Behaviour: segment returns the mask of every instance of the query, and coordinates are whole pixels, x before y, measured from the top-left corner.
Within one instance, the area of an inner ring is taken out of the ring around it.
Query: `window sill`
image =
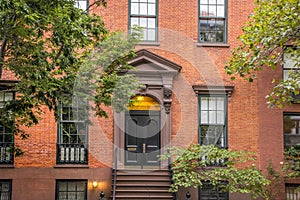
[[[159,46],[161,45],[157,42],[151,42],[143,41],[145,42],[141,42],[138,44],[136,45],[143,46]]]
[[[197,43],[196,46],[199,47],[217,47],[228,48],[231,46],[229,44],[225,43]]]
[[[0,164],[0,168],[14,168],[16,167],[12,164]]]
[[[89,165],[79,164],[57,164],[53,167],[56,168],[89,168]]]

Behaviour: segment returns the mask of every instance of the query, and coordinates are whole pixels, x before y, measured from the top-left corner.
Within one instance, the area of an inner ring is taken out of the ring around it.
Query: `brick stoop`
[[[116,200],[150,200],[154,199],[167,200],[174,200],[173,194],[168,191],[170,186],[170,181],[171,181],[168,169],[167,170],[149,171],[141,170],[118,170],[116,178]]]

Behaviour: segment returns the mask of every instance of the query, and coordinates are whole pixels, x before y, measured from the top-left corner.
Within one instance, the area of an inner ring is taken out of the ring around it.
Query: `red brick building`
[[[110,117],[106,119],[97,119],[90,116],[93,123],[88,125],[78,117],[63,114],[57,122],[52,113],[46,110],[41,122],[29,130],[30,138],[26,140],[12,139],[6,136],[7,131],[0,129],[0,185],[0,199],[44,200],[63,199],[99,199],[100,191],[104,192],[107,199],[112,196],[115,177],[126,179],[121,173],[114,176],[113,169],[135,172],[139,171],[134,175],[147,179],[145,171],[155,172],[162,178],[168,165],[168,161],[158,161],[156,156],[162,153],[165,148],[172,146],[188,147],[191,143],[212,144],[236,150],[245,150],[257,152],[256,166],[265,171],[270,159],[277,168],[283,159],[284,141],[284,117],[293,121],[291,131],[285,134],[286,141],[293,137],[297,139],[300,106],[296,104],[283,109],[268,109],[265,97],[272,88],[272,78],[282,78],[282,69],[261,72],[253,84],[238,78],[232,83],[224,72],[224,65],[230,57],[230,51],[238,45],[237,37],[241,34],[241,28],[254,7],[253,0],[192,0],[188,1],[176,0],[109,0],[106,8],[92,11],[102,16],[108,29],[126,31],[134,24],[144,27],[144,40],[136,47],[137,57],[128,62],[138,69],[133,72],[145,87],[134,97],[144,103],[132,107],[128,112],[117,113],[111,108],[107,108]],[[24,156],[14,158],[5,153],[5,147],[13,142],[25,151]],[[212,195],[204,189],[189,189],[192,200],[207,199]],[[156,187],[154,197],[144,196],[137,199],[160,199],[172,199],[171,194],[165,194]],[[61,109],[68,113],[75,109],[76,114],[83,112],[79,104],[73,105],[62,104]],[[248,196],[233,194],[224,194],[221,199],[248,199]],[[9,74],[3,74],[0,87],[4,89],[7,82],[13,81]],[[116,191],[117,199],[134,199],[134,196],[121,198],[123,190],[131,190],[125,187]],[[0,101],[13,99],[12,93],[2,91]],[[186,190],[181,190],[177,197],[181,200],[185,199]],[[80,0],[78,5],[85,7],[88,0]],[[283,186],[279,199],[285,199]],[[71,140],[64,133],[67,129],[71,135]],[[138,191],[139,185],[128,185]],[[137,196],[145,194],[142,188],[140,193],[136,192]],[[122,181],[116,183],[122,186]],[[71,131],[75,128],[76,132]]]

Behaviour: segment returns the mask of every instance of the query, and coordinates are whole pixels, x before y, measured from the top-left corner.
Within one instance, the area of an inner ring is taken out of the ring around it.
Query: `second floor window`
[[[87,164],[88,160],[87,140],[88,132],[88,113],[87,102],[77,97],[67,97],[61,99],[59,107],[59,113],[60,113],[58,125],[58,133],[57,156],[57,163],[62,164]]]
[[[4,108],[6,103],[13,100],[14,98],[14,92],[10,91],[0,91],[0,117],[0,164],[13,164],[13,149],[14,145],[13,124],[13,119],[9,119],[9,116],[5,113],[1,113],[2,112],[7,112]]]
[[[88,0],[75,0],[75,7],[79,8],[85,11],[87,10],[89,2]]]
[[[227,147],[227,132],[226,134],[227,126],[227,120],[226,122],[227,116],[227,101],[225,95],[216,96],[206,95],[198,95],[199,105],[199,144],[204,145],[214,145],[223,148]]]
[[[199,0],[199,42],[212,43],[226,43],[227,28],[226,29],[227,23],[227,15],[226,10],[227,4],[227,0]]]
[[[157,41],[157,0],[130,0],[129,13],[130,18],[129,21],[129,27],[131,27],[135,25],[142,28],[143,30],[143,36],[142,40],[146,42],[153,42]]]
[[[290,74],[290,73],[297,72],[299,73],[300,67],[300,57],[293,56],[293,51],[294,51],[298,50],[299,53],[299,50],[300,49],[296,49],[291,47],[287,47],[284,51],[283,58],[283,80],[287,80],[289,78]]]

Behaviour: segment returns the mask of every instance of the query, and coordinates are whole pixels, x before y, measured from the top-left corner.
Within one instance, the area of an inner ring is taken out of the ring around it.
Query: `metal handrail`
[[[118,151],[117,153],[118,148],[116,147],[114,147],[114,167],[113,171],[114,175],[113,186],[113,200],[117,199],[116,198],[116,187],[117,171],[117,167],[118,155]]]

